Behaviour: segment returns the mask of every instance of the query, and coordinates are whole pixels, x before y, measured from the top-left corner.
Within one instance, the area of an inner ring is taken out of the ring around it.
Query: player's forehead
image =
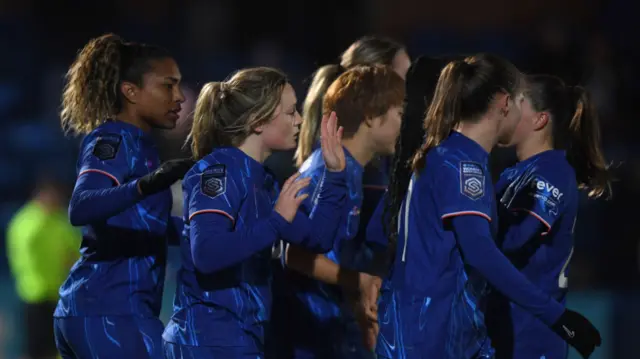
[[[162,82],[179,83],[182,78],[181,73],[177,64],[174,59],[170,58],[163,58],[150,61],[149,65],[149,70],[145,75],[145,80],[150,81],[158,82]]]
[[[293,87],[288,83],[287,83],[283,89],[281,97],[280,106],[281,104],[282,108],[286,110],[289,109],[297,104],[297,99],[295,91]]]

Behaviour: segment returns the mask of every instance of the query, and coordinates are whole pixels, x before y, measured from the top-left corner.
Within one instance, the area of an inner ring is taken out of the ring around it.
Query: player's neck
[[[497,141],[496,130],[486,125],[489,123],[486,121],[480,121],[476,123],[466,122],[461,122],[455,130],[477,143],[489,154],[496,145]]]
[[[116,119],[123,122],[128,123],[137,127],[146,132],[150,130],[150,126],[145,122],[141,120],[142,119],[130,110],[126,109],[116,115]]]
[[[357,133],[354,136],[348,139],[343,139],[342,142],[343,146],[348,150],[351,155],[361,166],[365,166],[373,159],[374,153],[371,149],[370,146],[371,139],[366,139],[369,140],[364,142],[365,138]]]
[[[530,140],[516,146],[516,154],[519,161],[523,161],[536,155],[543,152],[554,149],[550,143],[546,142],[541,143],[534,138],[530,138]]]
[[[266,148],[259,137],[253,134],[252,133],[238,148],[250,157],[260,163],[264,163],[264,162],[271,154],[271,150]]]

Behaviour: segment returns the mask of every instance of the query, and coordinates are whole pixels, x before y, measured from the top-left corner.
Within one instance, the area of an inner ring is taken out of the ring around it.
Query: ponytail
[[[597,198],[606,193],[611,196],[611,175],[603,154],[601,143],[599,123],[597,112],[591,101],[589,94],[581,87],[575,87],[571,89],[575,103],[575,109],[569,125],[569,134],[566,152],[567,159],[574,169],[580,189],[587,189],[590,197]]]
[[[60,114],[62,128],[66,133],[85,134],[90,132],[106,120],[114,117],[122,110],[123,104],[119,87],[124,80],[142,86],[144,74],[148,72],[151,67],[150,60],[172,57],[165,49],[156,46],[127,42],[115,34],[107,34],[90,40],[79,53],[65,76],[65,84],[62,97],[62,108]]]
[[[204,85],[199,94],[195,106],[191,130],[186,141],[191,143],[191,148],[194,160],[199,160],[211,152],[215,144],[219,144],[223,142],[225,136],[221,136],[215,120],[215,115],[218,110],[225,95],[223,88],[223,82],[209,82]]]
[[[322,116],[323,99],[326,92],[329,87],[333,82],[343,71],[342,67],[334,64],[321,67],[315,73],[303,105],[303,121],[300,130],[298,144],[294,157],[296,162],[296,166],[300,167],[313,151],[314,146],[318,139],[320,131],[320,127]]]
[[[62,109],[60,115],[62,128],[66,133],[87,134],[97,127],[106,119],[116,115],[115,111],[118,100],[118,88],[121,69],[120,68],[122,49],[125,45],[119,36],[112,34],[107,34],[100,37],[90,40],[79,53],[66,74],[66,82],[62,97]]]
[[[407,74],[405,106],[400,132],[396,143],[385,206],[384,206],[382,222],[384,231],[388,238],[393,253],[397,239],[398,216],[402,202],[407,192],[412,173],[410,165],[411,157],[421,148],[425,135],[423,124],[427,107],[431,103],[439,74],[448,60],[420,57],[412,65]]]
[[[427,111],[426,117],[424,121],[424,129],[426,134],[424,143],[414,156],[412,160],[412,169],[416,174],[425,167],[427,152],[441,143],[453,131],[460,121],[463,115],[462,110],[462,100],[465,80],[473,76],[473,66],[462,60],[457,60],[449,63],[442,71],[438,80],[433,99]]]
[[[258,67],[239,70],[226,81],[222,82],[211,82],[204,85],[200,92],[195,105],[192,128],[186,141],[190,142],[194,160],[199,160],[213,151],[214,147],[238,147],[254,132],[255,128],[271,120],[280,103],[283,91],[288,82],[286,75],[277,69],[265,67]]]
[[[350,45],[340,56],[340,64],[327,65],[318,69],[315,73],[303,105],[303,121],[299,135],[298,146],[294,155],[296,166],[300,167],[311,154],[319,137],[324,95],[329,87],[341,73],[358,65],[384,65],[391,66],[397,54],[405,49],[403,45],[389,38],[376,36],[364,36]]]

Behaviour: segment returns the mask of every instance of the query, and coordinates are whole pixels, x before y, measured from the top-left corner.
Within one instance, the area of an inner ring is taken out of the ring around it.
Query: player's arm
[[[193,164],[193,160],[187,159],[167,161],[154,171],[140,178],[128,182],[130,168],[129,157],[123,143],[123,138],[118,134],[92,134],[83,141],[83,146],[79,164],[80,169],[69,207],[70,222],[75,226],[79,226],[106,220],[132,206],[146,196],[154,194],[168,188],[177,180],[183,177]]]
[[[475,215],[460,215],[450,219],[453,230],[464,257],[465,263],[474,268],[484,276],[490,284],[501,292],[508,298],[549,325],[555,323],[563,312],[565,308],[532,283],[520,272],[515,268],[496,246],[491,235],[489,221],[481,216]]]
[[[451,218],[452,226],[461,249],[466,263],[473,267],[485,277],[490,284],[501,292],[509,299],[529,312],[546,324],[557,334],[582,353],[591,353],[601,342],[600,335],[596,328],[581,314],[565,308],[539,289],[510,264],[494,244],[490,234],[489,222],[480,216],[468,215],[464,215]]]
[[[322,169],[318,175],[311,177],[310,185],[299,193],[309,195],[302,203],[295,218],[296,228],[303,229],[303,234],[298,241],[293,242],[285,238],[290,243],[314,253],[325,253],[331,250],[337,232],[348,190],[346,183],[346,171],[334,172]]]
[[[357,290],[360,282],[360,273],[356,271],[341,267],[322,254],[310,252],[299,246],[289,245],[285,253],[285,261],[288,267],[317,280],[321,281],[328,284],[341,286],[344,290],[352,291]]]
[[[296,233],[301,231],[289,228],[296,225],[295,220],[290,224],[279,214],[274,209],[269,216],[258,220],[251,225],[236,230],[235,225],[241,204],[242,195],[238,186],[223,164],[216,164],[205,170],[199,177],[191,189],[189,201],[189,219],[190,231],[189,236],[192,256],[196,269],[203,273],[211,273],[237,264],[247,259],[257,252],[270,247],[281,237],[282,233]],[[207,181],[212,180],[212,175],[217,182],[216,186],[207,185]]]
[[[498,249],[492,236],[490,222],[493,221],[491,207],[492,198],[487,198],[486,184],[491,180],[479,164],[472,162],[461,162],[457,170],[447,166],[441,168],[437,182],[440,188],[437,198],[439,214],[446,228],[453,231],[457,242],[461,250],[463,258],[466,264],[474,268],[485,277],[487,281],[511,300],[540,319],[550,326],[558,320],[564,311],[564,307],[543,292],[533,284],[511,264],[509,260]]]
[[[530,241],[547,234],[563,212],[565,207],[565,194],[570,190],[566,185],[566,179],[561,178],[558,174],[554,173],[543,174],[535,172],[526,176],[523,183],[513,183],[507,190],[517,191],[511,200],[498,204],[505,207],[504,215],[499,219],[506,222],[502,244],[502,251],[507,252],[516,251]]]
[[[291,244],[286,247],[285,262],[288,267],[299,272],[328,284],[339,285],[350,290],[358,288],[359,274],[358,272],[342,268],[337,264],[318,252],[327,252],[332,248],[334,239],[336,235],[348,189],[346,185],[345,171],[339,172],[331,172],[323,168],[319,175],[312,174],[311,185],[304,190],[311,194],[301,205],[299,213],[309,217],[310,226],[315,232],[311,235],[317,237],[313,242],[321,244],[314,247],[304,244]]]
[[[98,135],[92,134],[83,141],[83,146],[79,163],[80,170],[78,176],[69,206],[69,215],[70,221],[75,227],[99,221],[103,221],[119,213],[137,203],[142,197],[137,188],[137,181],[125,182],[129,173],[129,166],[126,152],[122,143],[123,139],[120,135],[112,134]]]
[[[287,248],[285,259],[286,264],[291,268],[320,280],[326,279],[332,282],[337,281],[337,268],[329,268],[330,264],[336,264],[319,253],[325,253],[331,250],[339,225],[347,192],[345,171],[337,172],[327,171],[323,166],[313,171],[302,175],[310,177],[310,185],[300,192],[309,195],[302,203],[296,216],[304,219],[307,223],[308,233],[304,243],[291,243]]]
[[[516,251],[532,240],[537,239],[547,231],[547,227],[536,218],[525,213],[517,213],[511,214],[506,218],[504,217],[500,217],[500,221],[508,221],[506,228],[499,236],[503,238],[501,249],[506,253],[508,253]]]

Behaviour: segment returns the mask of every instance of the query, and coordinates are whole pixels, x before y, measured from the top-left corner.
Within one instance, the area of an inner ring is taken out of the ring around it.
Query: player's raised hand
[[[328,170],[334,172],[339,172],[345,169],[346,163],[344,150],[341,143],[343,131],[343,127],[337,125],[337,117],[334,111],[330,113],[332,114],[323,116],[321,124],[321,144],[324,161]]]
[[[589,358],[595,349],[601,345],[601,337],[599,332],[590,321],[579,313],[568,309],[566,309],[557,322],[551,328],[568,343],[576,349],[585,359]]]
[[[308,194],[299,194],[300,190],[308,186],[310,182],[310,178],[306,178],[296,181],[296,180],[300,175],[300,173],[296,173],[288,179],[285,182],[274,207],[274,210],[286,220],[291,223],[295,216],[301,203],[308,197]]]

